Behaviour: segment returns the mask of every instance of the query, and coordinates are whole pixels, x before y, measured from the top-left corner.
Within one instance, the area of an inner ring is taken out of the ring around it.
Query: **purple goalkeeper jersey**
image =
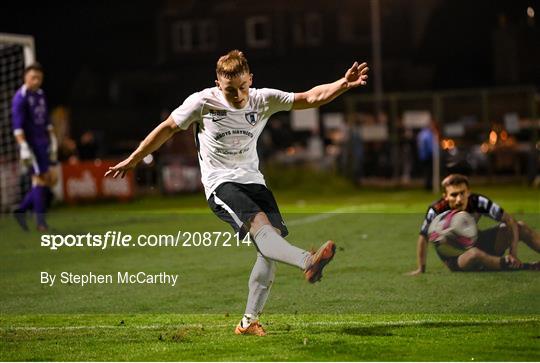
[[[24,131],[25,137],[29,145],[33,147],[47,145],[49,144],[49,138],[48,127],[50,123],[49,119],[46,99],[43,90],[40,89],[34,92],[29,90],[23,85],[16,93],[12,101],[12,108],[13,130],[20,130]]]

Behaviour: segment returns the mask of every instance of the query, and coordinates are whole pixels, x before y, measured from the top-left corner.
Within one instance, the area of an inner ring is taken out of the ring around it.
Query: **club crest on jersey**
[[[215,122],[225,119],[227,116],[227,111],[223,110],[217,110],[211,109],[209,112],[210,116],[212,117],[212,121]]]
[[[257,112],[249,112],[245,114],[245,117],[248,122],[249,123],[254,126],[257,122],[258,121]]]

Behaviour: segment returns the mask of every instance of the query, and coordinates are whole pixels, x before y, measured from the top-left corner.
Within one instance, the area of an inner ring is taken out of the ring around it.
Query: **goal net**
[[[30,36],[0,33],[0,210],[2,213],[9,212],[11,209],[19,200],[23,191],[25,182],[18,158],[18,152],[12,130],[11,121],[11,101],[16,91],[21,86],[24,67],[35,61],[35,54],[34,39]]]

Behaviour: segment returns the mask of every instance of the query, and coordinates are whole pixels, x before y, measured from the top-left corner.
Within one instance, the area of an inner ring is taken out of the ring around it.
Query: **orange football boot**
[[[266,336],[266,333],[259,321],[253,321],[245,328],[243,328],[240,323],[236,326],[235,330],[235,334],[240,335],[251,335],[262,336]]]
[[[319,250],[312,255],[312,263],[304,272],[305,277],[308,282],[313,283],[319,281],[322,277],[322,271],[325,266],[331,261],[335,254],[336,246],[333,241],[329,240],[319,248]]]

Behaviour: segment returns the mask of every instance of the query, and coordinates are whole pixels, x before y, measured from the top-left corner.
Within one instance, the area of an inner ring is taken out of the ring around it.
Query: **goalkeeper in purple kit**
[[[56,163],[57,157],[57,142],[54,131],[49,119],[47,104],[45,96],[41,86],[44,74],[42,66],[35,62],[24,70],[24,83],[15,94],[12,101],[12,112],[13,130],[20,152],[20,158],[22,163],[30,168],[32,175],[32,187],[25,196],[14,213],[17,222],[24,230],[28,230],[26,219],[26,212],[30,210],[34,211],[36,217],[37,229],[45,232],[48,228],[45,217],[47,206],[47,201],[51,194],[50,188],[55,182],[55,178],[49,169],[51,163]]]

